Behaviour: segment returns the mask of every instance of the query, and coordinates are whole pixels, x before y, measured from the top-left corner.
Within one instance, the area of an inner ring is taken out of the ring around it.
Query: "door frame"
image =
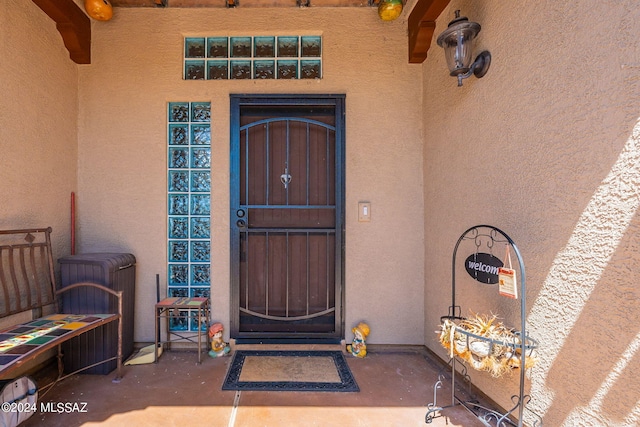
[[[302,341],[323,342],[338,342],[345,337],[345,180],[345,94],[230,94],[230,288],[231,299],[230,304],[230,337],[236,339],[236,342],[248,342],[272,340],[298,342]],[[307,333],[304,337],[289,333],[240,332],[239,281],[240,275],[240,261],[238,256],[240,249],[239,229],[237,225],[236,207],[240,205],[240,176],[238,167],[240,160],[240,111],[243,106],[261,106],[269,107],[284,106],[326,106],[335,108],[335,179],[336,221],[335,244],[335,331],[331,333]]]

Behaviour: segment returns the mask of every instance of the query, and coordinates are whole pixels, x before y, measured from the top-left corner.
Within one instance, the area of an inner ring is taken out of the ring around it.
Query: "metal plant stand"
[[[441,411],[454,406],[461,405],[473,413],[486,426],[504,427],[509,426],[523,427],[524,411],[531,397],[525,393],[525,373],[526,359],[538,345],[536,341],[526,335],[526,285],[525,268],[519,250],[511,238],[498,228],[487,225],[477,225],[466,230],[457,241],[452,255],[452,299],[448,314],[441,317],[441,322],[463,320],[461,306],[456,303],[456,259],[459,246],[462,242],[471,241],[475,246],[477,255],[483,248],[492,253],[496,250],[511,251],[515,254],[519,271],[518,299],[520,300],[520,330],[516,333],[519,339],[513,342],[502,341],[477,335],[462,329],[455,329],[456,333],[462,333],[468,346],[471,340],[483,343],[489,350],[489,355],[496,345],[511,347],[514,354],[519,354],[519,393],[512,396],[512,407],[502,412],[481,405],[478,400],[472,399],[471,382],[465,362],[454,354],[440,373],[433,389],[433,403],[428,404],[425,421],[428,425],[435,418],[443,416]],[[451,381],[451,399],[449,405],[443,406],[437,403],[438,392],[446,381]],[[542,426],[542,421],[539,416],[530,411],[534,419],[532,426],[537,427]],[[495,289],[497,281],[480,283],[480,286],[485,286],[489,283],[495,284],[487,289]],[[456,381],[467,385],[467,389],[457,388]]]

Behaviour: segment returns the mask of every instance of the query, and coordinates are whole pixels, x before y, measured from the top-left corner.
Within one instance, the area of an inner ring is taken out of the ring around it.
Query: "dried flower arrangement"
[[[436,332],[440,334],[440,341],[444,348],[449,350],[451,357],[456,355],[471,365],[474,369],[488,372],[494,377],[500,377],[520,367],[522,346],[521,335],[506,327],[503,323],[498,321],[496,314],[491,316],[475,314],[468,318],[460,319],[444,318],[441,324],[441,330]],[[536,361],[533,351],[536,345],[533,340],[525,338],[525,369],[532,367]]]

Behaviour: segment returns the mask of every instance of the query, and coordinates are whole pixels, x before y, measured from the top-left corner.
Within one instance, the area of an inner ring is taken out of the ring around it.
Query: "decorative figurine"
[[[213,358],[225,356],[229,353],[230,349],[229,345],[223,341],[222,334],[223,336],[223,325],[220,323],[214,323],[209,327],[208,335],[211,341],[211,351],[209,351],[209,356],[213,357]]]
[[[365,322],[361,322],[355,327],[351,329],[354,334],[354,338],[351,345],[347,345],[347,351],[351,353],[354,357],[364,358],[367,353],[365,340],[370,332],[370,328]]]

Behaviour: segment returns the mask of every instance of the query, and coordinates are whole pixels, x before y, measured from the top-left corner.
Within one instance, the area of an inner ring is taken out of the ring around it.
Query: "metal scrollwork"
[[[292,177],[288,172],[288,167],[285,167],[284,173],[280,176],[280,179],[284,186],[285,190],[289,187],[288,186],[292,179]]]

